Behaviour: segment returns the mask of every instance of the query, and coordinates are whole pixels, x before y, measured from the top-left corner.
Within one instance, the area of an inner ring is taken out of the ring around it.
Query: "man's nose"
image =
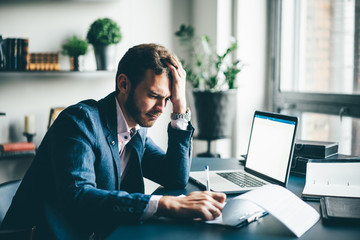
[[[167,101],[164,99],[159,99],[156,103],[155,109],[160,112],[163,113],[166,106]]]

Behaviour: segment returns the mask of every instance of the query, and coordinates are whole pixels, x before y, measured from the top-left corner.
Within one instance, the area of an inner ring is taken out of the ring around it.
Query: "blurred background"
[[[192,25],[195,29],[197,35],[207,34],[218,52],[224,52],[234,37],[238,41],[238,46],[232,57],[241,60],[245,66],[237,76],[237,89],[236,112],[229,137],[211,141],[211,151],[218,153],[223,157],[238,157],[246,152],[253,114],[255,110],[274,111],[299,115],[301,124],[298,134],[298,139],[339,142],[339,152],[346,154],[360,154],[359,146],[360,138],[359,120],[360,112],[359,87],[360,83],[359,72],[359,0],[342,1],[338,0],[291,1],[241,0],[39,0],[0,0],[0,35],[4,38],[21,38],[28,39],[28,51],[34,53],[57,52],[60,71],[52,72],[0,71],[0,112],[7,114],[0,117],[0,143],[25,141],[23,134],[25,130],[24,118],[29,115],[34,116],[35,131],[34,142],[38,146],[48,127],[50,110],[54,108],[65,107],[84,99],[92,98],[99,100],[115,89],[115,71],[118,61],[128,48],[141,43],[157,43],[165,46],[183,59],[189,59],[188,53],[183,50],[174,34],[181,24]],[[120,27],[122,38],[114,50],[112,69],[97,72],[93,48],[90,43],[87,53],[81,58],[81,71],[76,72],[70,71],[70,62],[68,56],[61,54],[61,48],[65,41],[75,34],[85,39],[90,26],[97,18],[112,18]],[[172,106],[168,106],[166,112],[149,131],[149,135],[163,148],[167,147],[167,127]],[[194,138],[194,155],[206,151],[207,141]],[[195,113],[191,86],[188,84],[188,103]]]

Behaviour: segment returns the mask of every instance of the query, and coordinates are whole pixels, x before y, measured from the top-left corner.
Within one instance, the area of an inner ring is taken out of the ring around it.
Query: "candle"
[[[25,133],[31,134],[35,134],[35,116],[33,115],[26,115],[25,118]]]

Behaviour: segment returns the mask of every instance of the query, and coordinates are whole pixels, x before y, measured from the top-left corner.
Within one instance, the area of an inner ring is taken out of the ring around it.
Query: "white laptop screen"
[[[293,142],[295,138],[295,134],[297,121],[278,118],[275,116],[270,116],[255,114],[248,148],[248,152],[246,162],[246,168],[271,178],[284,183],[286,182],[287,174],[292,154]]]

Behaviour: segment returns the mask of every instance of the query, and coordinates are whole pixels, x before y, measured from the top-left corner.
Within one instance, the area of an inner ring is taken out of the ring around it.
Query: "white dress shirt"
[[[130,157],[130,152],[126,150],[126,145],[131,139],[131,130],[128,125],[118,102],[117,98],[115,96],[116,100],[117,120],[117,132],[119,152],[120,156],[121,176],[121,181],[126,174],[127,166]],[[149,203],[142,218],[142,219],[146,219],[152,217],[157,211],[159,201],[162,196],[160,195],[152,195],[150,199]],[[179,119],[175,120],[171,120],[171,126],[176,129],[186,130],[188,125],[188,121],[184,119]],[[135,129],[137,130],[139,129],[139,125],[136,125]]]

